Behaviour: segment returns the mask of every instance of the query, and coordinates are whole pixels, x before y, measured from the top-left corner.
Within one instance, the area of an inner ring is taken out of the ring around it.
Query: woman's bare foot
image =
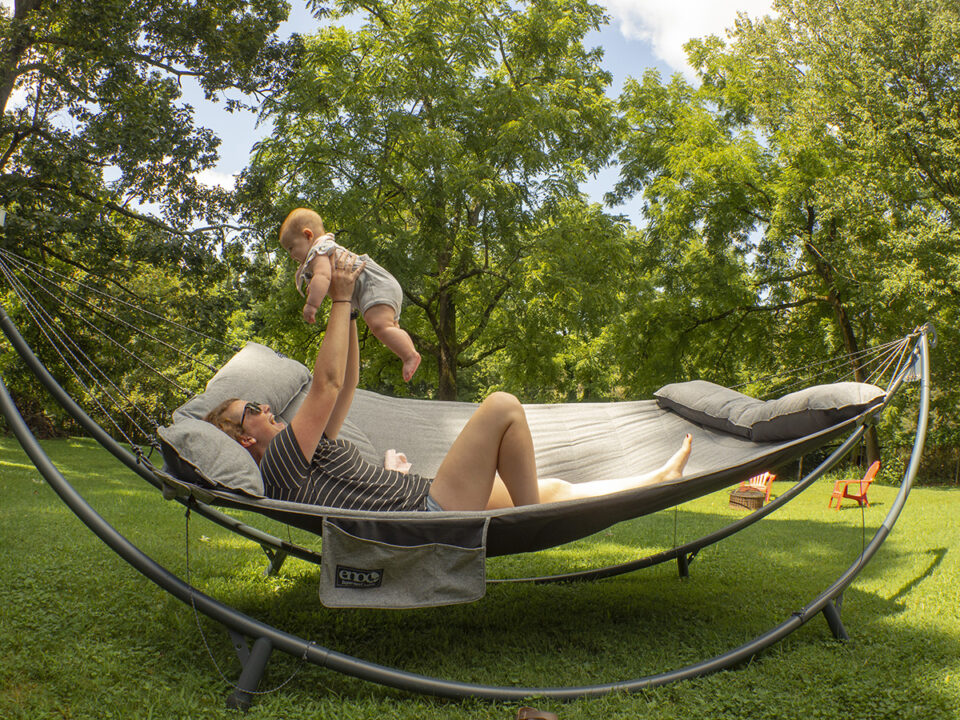
[[[403,361],[402,375],[404,382],[409,382],[416,371],[421,361],[421,356],[419,353],[415,353]]]
[[[665,481],[676,479],[682,476],[684,468],[689,458],[692,448],[692,435],[686,434],[682,442],[679,450],[661,467],[660,471],[662,480]]]

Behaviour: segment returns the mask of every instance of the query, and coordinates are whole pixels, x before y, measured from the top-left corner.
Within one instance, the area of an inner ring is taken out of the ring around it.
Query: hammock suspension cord
[[[113,337],[110,333],[87,319],[76,307],[87,310],[112,323],[171,350],[212,373],[216,368],[135,324],[127,321],[99,305],[95,305],[66,287],[68,282],[95,295],[101,300],[108,299],[178,329],[187,331],[236,351],[235,347],[155,313],[146,310],[8,251],[0,249],[0,271],[35,325],[86,394],[124,440],[136,448],[137,443],[131,439],[129,432],[133,432],[153,447],[158,447],[154,431],[161,423],[149,414],[116,384],[104,370],[73,340],[60,315],[56,316],[47,310],[36,294],[28,289],[22,279],[28,281],[54,303],[91,330],[94,335],[102,338],[165,383],[186,400],[193,392],[165,374]],[[129,426],[126,432],[107,405],[111,405],[117,414],[125,418]],[[141,417],[149,426],[149,431],[131,416],[131,412]],[[101,403],[100,396],[110,399],[107,404]],[[62,279],[59,283],[50,276]],[[75,308],[67,301],[72,300]]]
[[[129,309],[147,316],[162,323],[166,323],[184,331],[221,345],[235,353],[239,348],[218,338],[203,333],[193,328],[177,322],[164,315],[147,310],[140,305],[134,304],[100,290],[93,286],[79,281],[32,260],[0,248],[0,255],[21,267],[26,266],[32,267],[37,274],[45,273],[59,278],[66,282],[70,282],[81,288],[110,301],[115,302]]]
[[[116,398],[83,363],[72,348],[84,355],[91,366],[95,367],[111,386],[118,390],[114,382],[71,340],[66,332],[61,330],[47,311],[19,281],[16,277],[11,274],[7,266],[0,261],[0,270],[19,297],[24,307],[42,334],[92,402],[96,405],[127,443],[134,447],[138,446],[124,430],[80,375],[75,366],[81,367],[90,380],[114,405],[119,413],[126,417],[149,443],[153,434],[144,432],[142,427],[127,413]],[[75,364],[70,362],[64,355],[64,351],[73,357]],[[139,407],[127,398],[129,404],[145,415]],[[147,416],[148,421],[156,428],[156,423]]]
[[[131,351],[101,328],[88,320],[76,309],[64,302],[51,290],[40,283],[48,280],[26,268],[25,273],[32,282],[49,297],[96,333],[159,377],[167,380],[185,394],[189,394],[189,390],[168,379],[158,370]],[[115,315],[93,305],[61,285],[57,287],[68,296],[75,300],[80,307],[88,309],[106,321],[113,321],[157,343],[162,346],[172,350],[184,357],[200,364],[212,371],[217,370],[209,365],[198,360],[169,343]]]
[[[71,314],[108,342],[122,349],[125,354],[175,390],[184,400],[192,396],[193,392],[149,363],[67,304],[68,297],[80,307],[88,309],[133,332],[174,351],[181,356],[213,373],[217,368],[132,323],[121,318],[64,287],[68,282],[103,299],[115,302],[133,311],[144,313],[153,320],[219,344],[235,352],[238,348],[159,314],[151,312],[57,271],[6,250],[0,249],[0,270],[37,326],[88,395],[128,443],[136,445],[72,365],[79,365],[98,391],[110,399],[113,406],[148,444],[157,447],[154,431],[161,423],[158,418],[152,417],[112,381],[106,372],[71,339],[67,330],[57,325],[54,318],[16,276],[14,269],[18,270],[53,301],[67,308]],[[792,378],[791,382],[776,389],[781,394],[826,377],[838,380],[855,377],[858,373],[869,377],[868,381],[878,385],[891,367],[899,368],[908,353],[912,336],[900,339],[865,349],[763,376],[754,381],[736,385],[734,389],[753,384],[771,382],[781,378]],[[114,393],[126,400],[126,405],[145,419],[151,428],[149,433],[134,420]],[[100,377],[115,390],[112,394],[96,376]],[[48,285],[63,292],[58,296]],[[66,348],[66,354],[57,347]],[[72,364],[65,355],[73,358]]]

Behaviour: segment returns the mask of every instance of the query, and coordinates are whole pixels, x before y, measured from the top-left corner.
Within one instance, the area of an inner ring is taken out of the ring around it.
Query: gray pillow
[[[165,461],[170,472],[181,479],[201,485],[205,484],[224,487],[260,498],[264,497],[262,478],[257,464],[247,450],[220,429],[205,421],[187,417],[177,419],[173,425],[159,428],[158,432]]]
[[[222,402],[231,398],[236,398],[269,404],[274,414],[283,416],[284,411],[294,398],[310,384],[312,376],[306,366],[277,352],[266,346],[251,342],[231,358],[209,381],[204,392],[196,395],[173,412],[174,424],[185,418],[202,419]]]
[[[660,406],[672,410],[682,417],[707,427],[717,429],[750,439],[751,428],[750,423],[745,417],[751,410],[763,405],[762,401],[708,381],[695,380],[690,382],[675,383],[664,386],[654,393]]]
[[[852,382],[842,382],[815,386],[764,403],[759,407],[751,410],[747,418],[751,426],[751,439],[757,442],[767,442],[792,439],[812,434],[857,416],[871,407],[880,403],[885,395],[885,390],[872,384]]]
[[[857,416],[881,401],[886,392],[875,385],[851,382],[845,382],[814,386],[773,400],[761,401],[707,381],[698,380],[664,386],[654,394],[660,406],[672,410],[682,417],[707,427],[724,431],[758,442],[789,440],[809,435]]]

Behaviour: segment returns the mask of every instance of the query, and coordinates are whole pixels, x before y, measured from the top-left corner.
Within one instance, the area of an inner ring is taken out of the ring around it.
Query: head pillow
[[[250,342],[235,355],[208,381],[204,392],[195,396],[174,411],[173,415],[174,423],[186,417],[202,420],[206,415],[224,401],[233,398],[269,404],[274,415],[282,415],[284,411],[301,390],[309,386],[312,378],[310,371],[301,363],[258,343]]]
[[[181,479],[196,483],[229,488],[258,497],[263,497],[263,486],[258,466],[246,449],[228,435],[202,418],[224,401],[233,398],[269,404],[274,413],[289,422],[285,412],[297,400],[301,401],[311,381],[311,374],[304,365],[260,344],[248,343],[211,378],[204,392],[195,396],[173,412],[173,424],[158,430],[167,469]]]
[[[186,417],[178,420],[169,426],[158,428],[158,434],[167,471],[181,479],[197,485],[226,488],[256,497],[264,497],[262,478],[257,464],[247,450],[227,434],[206,421]]]

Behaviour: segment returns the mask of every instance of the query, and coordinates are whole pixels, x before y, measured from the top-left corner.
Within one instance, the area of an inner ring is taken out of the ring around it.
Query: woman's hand
[[[348,301],[352,299],[355,281],[364,268],[366,261],[357,264],[357,255],[348,251],[337,251],[329,256],[331,265],[331,279],[328,294],[333,301]]]

